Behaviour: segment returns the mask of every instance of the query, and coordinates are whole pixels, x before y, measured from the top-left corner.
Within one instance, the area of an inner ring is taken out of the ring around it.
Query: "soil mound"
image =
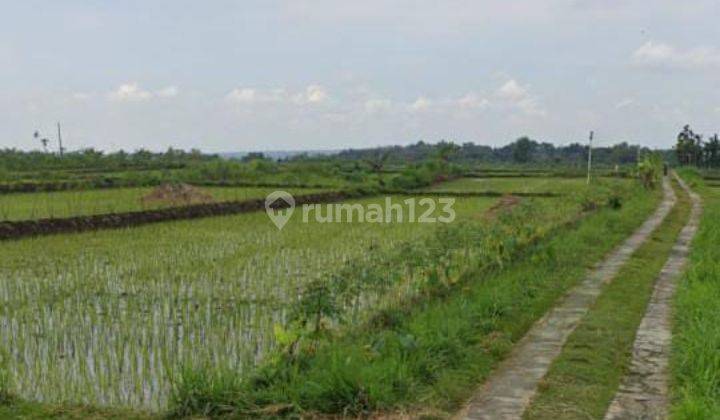
[[[514,195],[505,195],[502,197],[486,211],[485,216],[488,218],[494,218],[501,214],[509,211],[516,206],[521,202],[521,198]]]
[[[162,184],[146,195],[141,198],[142,204],[166,204],[175,206],[180,205],[202,204],[214,202],[213,196],[197,188],[187,184],[181,183],[179,184]]]

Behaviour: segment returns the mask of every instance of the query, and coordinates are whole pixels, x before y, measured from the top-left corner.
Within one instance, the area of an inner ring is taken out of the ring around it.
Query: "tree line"
[[[587,164],[588,146],[577,142],[560,147],[548,142],[539,142],[526,137],[522,137],[509,144],[501,147],[481,145],[470,142],[460,144],[444,141],[434,144],[421,141],[407,146],[394,146],[369,149],[351,149],[340,152],[337,157],[341,159],[356,160],[372,160],[382,155],[387,162],[416,162],[434,158],[446,154],[445,159],[458,163],[474,162],[489,163],[558,165],[579,166]],[[637,145],[630,145],[626,141],[611,146],[593,147],[593,162],[602,165],[617,165],[636,164],[641,156],[650,152],[650,149]],[[671,150],[659,151],[670,160],[675,160]]]
[[[196,149],[188,151],[170,148],[163,152],[152,152],[144,149],[140,149],[133,152],[120,151],[108,153],[91,148],[66,152],[63,155],[41,151],[24,151],[16,149],[0,149],[0,170],[20,171],[35,170],[53,170],[76,169],[95,170],[152,169],[164,169],[183,168],[193,164],[212,161],[221,159],[216,155],[204,154]]]
[[[702,167],[715,168],[720,167],[720,139],[717,133],[711,136],[706,140],[703,140],[703,135],[694,132],[689,125],[685,125],[678,135],[675,150],[678,162],[682,165],[689,165]]]

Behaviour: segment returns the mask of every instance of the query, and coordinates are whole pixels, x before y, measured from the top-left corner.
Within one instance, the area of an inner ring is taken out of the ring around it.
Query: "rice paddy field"
[[[173,378],[181,367],[203,365],[240,375],[253,369],[275,346],[275,329],[285,323],[289,309],[298,299],[304,286],[351,262],[360,265],[405,244],[420,241],[438,229],[436,224],[382,223],[375,224],[299,222],[298,216],[279,232],[263,212],[240,215],[164,223],[135,228],[33,238],[0,243],[0,293],[0,339],[9,381],[19,396],[35,401],[87,403],[102,406],[128,407],[161,410],[167,406]],[[52,198],[59,207],[55,215],[137,208],[133,201],[146,191],[142,189],[120,190],[53,193],[14,195],[13,213],[5,217],[22,218],[52,213],[28,213],[34,204]],[[574,217],[580,209],[575,201],[547,198],[531,200],[532,206],[545,216],[545,228]],[[454,208],[459,223],[487,223],[488,210],[498,202],[497,198],[457,198]],[[265,189],[208,189],[219,199],[261,198]],[[364,310],[375,309],[386,296],[367,297],[361,305]],[[467,190],[477,184],[482,191],[489,185],[473,180],[456,181]],[[412,294],[412,284],[396,289],[393,299]],[[506,190],[515,188],[494,179],[489,186]],[[379,197],[353,201],[357,204],[382,203]],[[62,197],[73,203],[95,203],[85,208],[62,203]],[[536,180],[534,190],[550,185]],[[394,197],[398,203],[408,197]]]
[[[492,178],[463,178],[440,184],[433,187],[432,191],[464,192],[475,191],[482,192],[487,191],[491,192],[512,193],[556,193],[560,194],[567,193],[574,193],[587,188],[587,182],[585,178],[534,177],[494,177]],[[601,182],[608,184],[619,183],[625,183],[628,181],[615,178],[602,178]]]
[[[142,198],[151,193],[155,188],[112,188],[108,189],[78,190],[50,192],[14,193],[0,195],[0,221],[30,220],[48,218],[57,218],[149,210],[170,207],[177,204],[164,201],[143,201]],[[239,187],[201,187],[196,190],[204,194],[208,194],[214,202],[235,201],[264,198],[276,188]],[[288,192],[295,195],[310,194],[328,190],[308,188],[287,188]]]

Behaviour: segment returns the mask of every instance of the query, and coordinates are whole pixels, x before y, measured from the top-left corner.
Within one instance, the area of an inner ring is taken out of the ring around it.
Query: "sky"
[[[498,146],[523,136],[559,144],[586,141],[589,130],[595,130],[596,144],[605,145],[626,141],[652,147],[670,147],[684,123],[707,135],[720,129],[720,1],[630,0],[383,0],[272,0],[20,1],[0,0],[0,148],[40,149],[34,130],[54,141],[57,121],[62,123],[64,145],[70,149],[92,147],[103,150],[198,148],[206,152],[353,148],[445,140]]]

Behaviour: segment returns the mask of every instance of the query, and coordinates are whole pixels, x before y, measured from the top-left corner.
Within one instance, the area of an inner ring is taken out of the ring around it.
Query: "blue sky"
[[[194,147],[209,151],[315,149],[373,146],[445,139],[499,145],[523,135],[560,144],[583,140],[593,128],[599,144],[629,141],[656,147],[669,147],[682,124],[689,123],[702,132],[720,131],[720,15],[720,5],[715,1],[526,0],[520,1],[379,1],[347,2],[335,0],[255,1],[28,1],[3,3],[0,25],[0,147],[37,148],[31,134],[37,129],[49,136],[56,121],[62,121],[67,147],[111,149]]]

